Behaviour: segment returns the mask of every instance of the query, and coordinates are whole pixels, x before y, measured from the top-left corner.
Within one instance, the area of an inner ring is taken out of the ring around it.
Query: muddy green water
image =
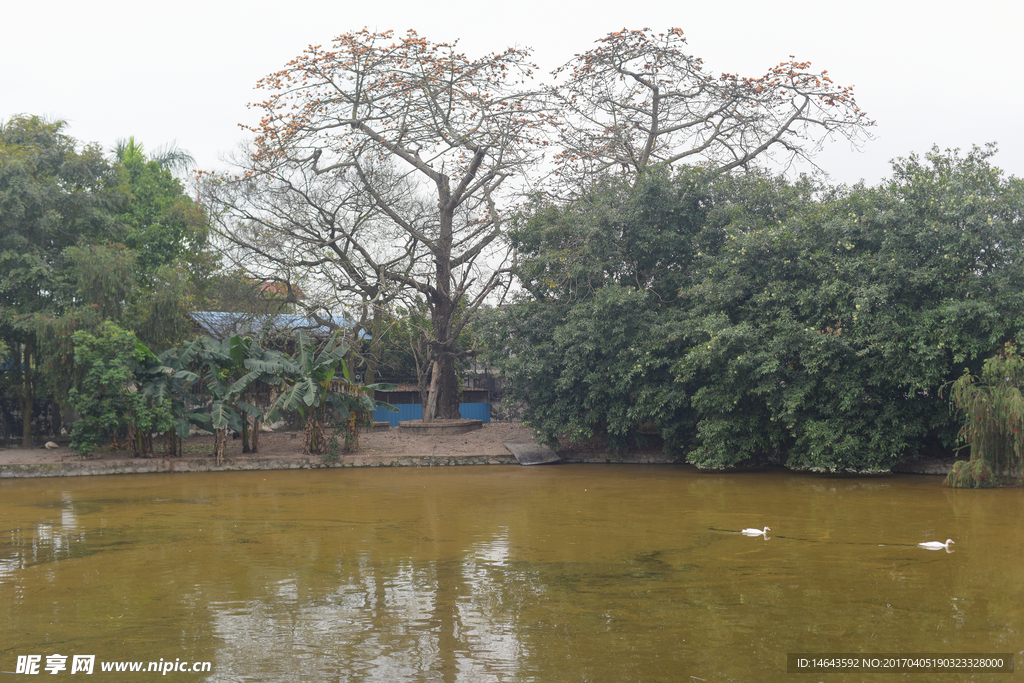
[[[18,655],[96,655],[95,680],[324,681],[609,681],[1022,680],[1024,672],[1024,490],[951,491],[936,477],[841,478],[772,471],[721,475],[668,466],[385,468],[314,471],[151,475],[0,481],[0,671],[14,672]],[[1016,653],[1017,674],[893,675],[786,674],[787,652],[958,653]],[[104,674],[99,661],[211,661],[210,673]],[[953,553],[919,549],[916,542],[954,538]],[[72,675],[69,667],[55,676],[0,675],[0,680],[55,680]],[[768,538],[742,536],[737,529],[770,526]]]

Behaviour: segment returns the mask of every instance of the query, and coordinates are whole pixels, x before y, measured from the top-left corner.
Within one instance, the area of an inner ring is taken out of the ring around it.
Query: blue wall
[[[398,408],[399,412],[395,413],[382,408],[376,408],[372,419],[376,422],[388,422],[393,426],[397,426],[400,421],[422,420],[422,406],[418,404],[398,404],[393,407]],[[478,419],[489,424],[490,412],[490,403],[460,403],[460,414],[463,419]]]

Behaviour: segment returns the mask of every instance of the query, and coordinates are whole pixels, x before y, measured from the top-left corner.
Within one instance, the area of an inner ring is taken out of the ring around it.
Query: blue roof
[[[311,317],[299,314],[253,314],[229,312],[197,311],[189,314],[204,334],[220,339],[225,339],[238,334],[248,334],[256,336],[278,333],[285,333],[298,329],[304,329],[313,336],[329,336],[336,328],[329,325],[321,325]],[[329,314],[320,318],[344,330],[352,330],[354,323],[343,316]],[[369,339],[369,334],[362,330],[358,330],[357,336]]]

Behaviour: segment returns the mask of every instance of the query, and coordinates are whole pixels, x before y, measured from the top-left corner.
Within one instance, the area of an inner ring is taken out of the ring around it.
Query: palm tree
[[[130,161],[155,162],[162,168],[169,170],[173,173],[183,173],[188,171],[196,165],[194,157],[187,151],[178,147],[176,141],[163,145],[150,155],[146,156],[143,144],[135,141],[134,137],[130,136],[127,140],[122,138],[117,140],[113,149],[114,157],[123,164]]]

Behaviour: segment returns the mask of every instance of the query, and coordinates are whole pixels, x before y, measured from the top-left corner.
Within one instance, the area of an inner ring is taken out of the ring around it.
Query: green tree
[[[153,161],[162,169],[180,173],[186,172],[195,167],[195,160],[189,152],[178,147],[176,141],[160,147],[154,153],[147,155],[141,142],[137,142],[133,135],[126,139],[118,139],[113,149],[113,153],[117,160],[124,163],[130,160],[135,160],[144,162]]]
[[[148,347],[164,349],[178,343],[192,333],[192,323],[188,313],[195,294],[190,278],[178,268],[164,266],[157,271],[148,288],[139,283],[143,276],[138,265],[138,253],[120,243],[69,247],[64,252],[67,262],[65,276],[72,295],[70,304],[59,315],[52,312],[39,313],[34,317],[38,344],[37,357],[43,388],[60,401],[66,401],[69,389],[82,377],[74,362],[72,335],[77,329],[97,332],[104,321],[111,320],[127,328],[138,331],[137,335]]]
[[[181,441],[190,435],[193,425],[205,429],[210,425],[210,416],[192,393],[192,386],[201,379],[193,370],[193,363],[202,346],[197,340],[188,344],[172,347],[159,354],[158,359],[162,368],[170,369],[155,377],[151,387],[151,392],[157,399],[169,402],[174,427],[165,433],[166,445],[166,452],[168,456],[180,455]]]
[[[87,240],[62,250],[63,267],[58,276],[64,289],[64,305],[39,312],[34,320],[38,345],[36,355],[42,381],[40,388],[62,402],[67,400],[69,389],[81,380],[82,372],[75,367],[71,335],[78,329],[98,333],[101,323],[107,319],[136,332],[141,341],[150,348],[165,349],[184,340],[193,330],[188,314],[214,261],[206,249],[207,223],[203,213],[169,171],[145,157],[141,146],[132,139],[119,149],[113,166],[119,171],[124,201],[110,210],[110,219],[116,223],[116,233],[105,239]]]
[[[269,418],[276,421],[279,417],[279,412],[272,400],[261,406],[259,398],[262,391],[269,400],[273,395],[270,391],[285,384],[285,378],[295,367],[286,354],[280,350],[261,347],[257,341],[250,338],[236,335],[227,340],[227,350],[231,360],[230,376],[237,380],[231,391],[239,392],[237,402],[241,424],[242,453],[258,452],[259,437],[262,423]]]
[[[134,297],[137,268],[135,253],[119,244],[105,245],[85,245],[66,248],[63,254],[66,260],[64,276],[71,294],[70,303],[60,313],[49,311],[36,314],[35,329],[38,340],[37,361],[43,389],[60,402],[67,402],[70,390],[82,380],[82,372],[75,362],[74,333],[83,330],[98,334],[103,321],[110,320],[125,324],[127,308]]]
[[[559,434],[575,441],[606,433],[615,447],[625,447],[643,439],[638,426],[651,422],[673,426],[681,435],[694,425],[684,385],[672,382],[668,359],[687,347],[679,332],[663,329],[679,316],[679,290],[694,283],[695,267],[704,254],[715,252],[722,240],[722,229],[708,224],[715,198],[714,177],[699,169],[674,177],[663,168],[647,174],[635,184],[621,180],[601,186],[584,199],[563,208],[537,202],[531,220],[512,232],[511,238],[520,255],[519,278],[528,295],[509,308],[492,313],[482,334],[490,361],[502,366],[513,387],[512,398],[526,402],[526,419],[546,442],[555,442]]]
[[[251,361],[254,344],[249,340],[237,336],[224,340],[202,337],[187,345],[181,354],[192,358],[198,375],[202,377],[202,389],[210,398],[209,419],[203,418],[192,422],[214,433],[214,453],[217,464],[221,464],[228,430],[239,432],[247,429],[247,415],[256,419],[257,430],[260,421],[264,419],[263,411],[247,400],[249,387],[264,374],[262,369],[247,371],[245,361]]]
[[[9,348],[13,359],[4,374],[4,387],[18,395],[23,416],[23,445],[30,446],[32,440],[30,416],[39,387],[38,371],[40,346],[36,315],[61,315],[74,304],[75,287],[70,276],[70,259],[65,250],[79,244],[112,242],[123,234],[114,216],[126,198],[117,170],[107,162],[97,146],[79,147],[78,143],[64,132],[66,124],[61,121],[49,122],[36,116],[15,116],[0,125],[0,337]]]
[[[763,175],[730,176],[691,170],[673,175],[648,173],[632,187],[624,183],[565,208],[539,207],[519,238],[524,256],[521,277],[530,297],[507,312],[487,342],[493,359],[505,365],[517,396],[527,403],[527,418],[549,442],[560,434],[578,437],[605,431],[619,446],[631,442],[645,423],[657,425],[669,451],[705,468],[751,463],[775,463],[803,469],[882,470],[922,451],[952,447],[957,429],[938,391],[965,365],[975,367],[1024,323],[1022,182],[1005,176],[989,162],[992,150],[976,149],[966,154],[938,151],[897,161],[892,179],[876,188],[831,189],[805,179],[794,183]]]
[[[147,155],[142,144],[131,138],[119,141],[113,152],[121,168],[124,184],[129,194],[124,212],[117,217],[125,228],[124,245],[135,252],[137,270],[133,279],[135,288],[128,313],[130,323],[144,341],[155,348],[166,348],[183,340],[191,331],[190,310],[194,310],[215,290],[219,269],[219,257],[211,247],[209,217],[200,205],[188,195],[182,182],[173,175],[174,171],[185,171],[196,163],[190,154],[173,143]]]
[[[152,453],[151,435],[154,431],[165,432],[172,428],[173,420],[169,403],[155,386],[162,376],[171,372],[169,368],[163,367],[158,358],[130,332],[119,327],[111,321],[105,321],[96,336],[83,330],[73,333],[76,359],[84,374],[80,387],[72,388],[70,394],[72,404],[82,417],[74,423],[71,448],[87,454],[95,450],[103,440],[117,434],[122,427],[128,427],[128,439],[134,455],[145,457]]]
[[[957,461],[945,481],[947,485],[955,487],[984,488],[996,486],[1000,478],[1015,471],[1024,477],[1024,433],[1024,398],[1021,391],[1024,386],[1024,360],[1018,355],[1016,345],[1008,342],[998,354],[986,360],[980,378],[966,373],[951,384],[949,401],[964,418],[959,437],[970,449],[970,458],[966,461]]]
[[[172,147],[151,157],[147,156],[141,143],[129,138],[127,142],[121,140],[115,148],[114,155],[121,168],[125,186],[130,194],[124,212],[118,215],[118,221],[126,227],[123,243],[136,252],[140,272],[139,283],[153,288],[151,281],[162,267],[175,264],[186,265],[191,273],[198,273],[210,266],[210,256],[208,252],[209,222],[201,207],[185,194],[183,185],[172,173],[173,169],[186,167],[195,161],[183,150]]]

